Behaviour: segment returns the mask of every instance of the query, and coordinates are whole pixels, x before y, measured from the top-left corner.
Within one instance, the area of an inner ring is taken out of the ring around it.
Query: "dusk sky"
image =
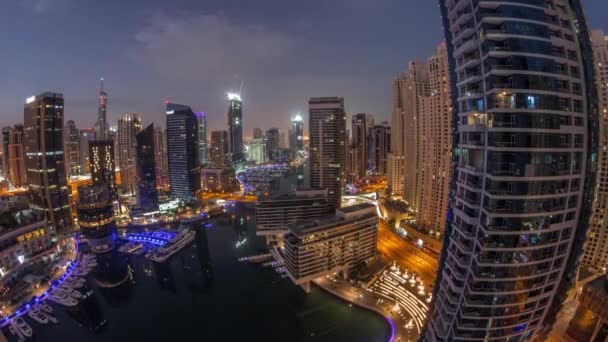
[[[165,126],[164,99],[192,106],[194,110],[207,112],[210,129],[225,129],[227,122],[225,92],[236,89],[245,81],[243,92],[245,136],[250,136],[253,128],[288,127],[291,116],[299,111],[306,115],[308,98],[315,96],[344,96],[348,113],[368,112],[387,120],[391,109],[391,79],[404,69],[410,59],[428,57],[444,37],[436,0],[312,0],[306,1],[258,0],[3,0],[0,25],[0,39],[2,43],[2,79],[0,87],[0,125],[11,125],[23,121],[23,104],[27,97],[49,90],[64,93],[66,119],[74,119],[80,128],[92,126],[96,115],[100,76],[104,76],[109,97],[109,121],[112,126],[126,112],[139,112],[146,123],[152,122]],[[608,31],[608,0],[585,0],[590,27]]]

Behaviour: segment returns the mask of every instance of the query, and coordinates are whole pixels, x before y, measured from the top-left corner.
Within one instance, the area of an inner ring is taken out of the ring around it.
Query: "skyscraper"
[[[213,131],[211,135],[210,154],[209,160],[212,166],[216,167],[220,167],[226,165],[226,156],[228,152],[228,131]]]
[[[336,97],[322,97],[320,98],[310,98],[309,103],[310,159],[310,184],[312,189],[328,189],[328,204],[334,208],[339,208],[341,201],[341,190],[344,177],[344,167],[346,155],[345,149],[346,129],[346,116],[344,108],[344,99]]]
[[[99,94],[99,100],[97,116],[97,120],[95,124],[95,128],[96,134],[97,139],[103,140],[107,139],[107,137],[109,126],[107,120],[107,103],[108,95],[104,89],[104,80],[102,76],[101,81],[101,86]]]
[[[227,159],[232,163],[237,163],[244,160],[243,150],[242,119],[242,101],[239,94],[229,93],[227,96],[229,103],[228,115],[229,137],[229,147]]]
[[[124,117],[118,120],[118,127],[117,136],[119,152],[119,162],[122,193],[129,195],[135,195],[137,188],[137,171],[136,167],[137,161],[137,146],[136,135],[141,131],[142,127],[141,119],[138,113],[126,113]]]
[[[92,184],[95,185],[106,186],[112,200],[118,200],[118,192],[116,180],[114,144],[112,140],[94,140],[89,142],[89,153]]]
[[[67,167],[67,173],[68,177],[79,176],[83,173],[81,167],[80,148],[79,144],[80,138],[80,131],[77,129],[73,120],[68,120],[66,126],[64,130],[65,150],[65,155]]]
[[[114,214],[112,201],[112,197],[107,187],[103,185],[93,185],[91,186],[82,186],[78,188],[78,197],[77,210],[79,225],[83,234],[87,239],[92,251],[96,253],[105,253],[113,248],[113,240],[112,235],[117,228],[114,222]]]
[[[195,200],[195,193],[201,188],[201,182],[200,163],[198,159],[198,121],[196,116],[190,107],[183,105],[168,103],[166,111],[167,113],[167,135],[168,161],[171,189],[171,193],[173,197],[185,202],[189,202]]]
[[[588,238],[585,244],[584,254],[581,259],[582,265],[590,266],[600,271],[604,271],[608,265],[608,217],[608,124],[608,37],[600,30],[592,31],[591,40],[594,53],[595,82],[598,93],[599,107],[599,141],[600,145],[598,157],[598,165],[596,195],[588,233]]]
[[[168,163],[167,149],[166,138],[166,131],[159,127],[156,127],[154,131],[154,140],[155,160],[155,164],[156,182],[157,188],[164,190],[168,189],[170,184],[169,176]]]
[[[80,130],[79,143],[79,154],[80,162],[81,174],[85,174],[90,173],[90,166],[89,151],[90,153],[89,145],[90,141],[96,140],[95,132],[92,128],[88,128]]]
[[[279,148],[279,144],[280,134],[278,128],[271,128],[266,131],[265,135],[266,147],[267,160],[271,161],[275,161],[276,152]]]
[[[253,161],[259,164],[267,162],[267,158],[266,139],[252,139],[246,144],[247,158],[248,161]]]
[[[406,78],[407,74],[403,73],[394,79],[392,83],[392,88],[393,106],[391,120],[391,125],[392,129],[391,136],[391,150],[388,156],[388,160],[387,165],[388,169],[387,180],[387,192],[393,195],[403,196],[404,175],[405,169],[405,140],[404,133],[405,129],[404,120],[404,111],[405,105],[404,96],[406,88]]]
[[[451,340],[486,341],[491,340],[544,340],[576,276],[577,262],[584,241],[593,200],[597,151],[597,115],[591,46],[580,1],[532,1],[486,5],[482,2],[441,0],[440,4],[448,43],[456,129],[459,140],[455,153],[458,158],[454,178],[454,198],[450,208],[444,246],[430,310],[422,339],[426,341]]]
[[[27,186],[26,177],[23,140],[24,129],[23,125],[16,125],[10,130],[8,156],[8,162],[10,173],[10,183],[16,188]]]
[[[203,112],[196,113],[198,121],[198,138],[199,158],[201,165],[207,164],[207,135],[207,129],[206,114]]]
[[[152,123],[136,135],[137,145],[137,193],[138,207],[146,211],[151,211],[158,210],[158,194],[156,186],[156,176],[155,161],[156,155],[154,147],[154,127]]]
[[[30,207],[35,212],[45,216],[48,229],[54,236],[61,236],[72,229],[72,220],[64,161],[63,140],[62,132],[63,128],[64,99],[62,94],[46,92],[37,96],[33,96],[27,99],[24,109],[24,137],[26,176],[30,191]]]
[[[253,133],[253,138],[256,139],[262,139],[263,137],[263,132],[261,128],[254,128]]]
[[[367,139],[367,146],[368,150],[367,154],[368,162],[367,169],[370,174],[377,175],[385,175],[387,172],[387,161],[388,151],[390,150],[391,134],[391,129],[387,122],[384,122],[379,125],[375,125],[368,130]]]
[[[369,161],[368,154],[369,150],[368,143],[368,135],[369,131],[374,125],[374,119],[373,115],[364,113],[353,115],[351,128],[353,153],[351,155],[351,164],[356,169],[352,170],[355,177],[352,181],[356,183],[366,175],[368,168]]]
[[[10,169],[8,159],[8,154],[10,134],[12,127],[8,126],[2,128],[2,146],[1,150],[2,154],[2,169],[4,178],[9,179],[10,179]]]
[[[297,114],[292,120],[292,126],[290,130],[290,146],[291,152],[295,154],[295,153],[299,152],[304,151],[303,139],[304,135],[303,130],[303,121],[301,115]]]

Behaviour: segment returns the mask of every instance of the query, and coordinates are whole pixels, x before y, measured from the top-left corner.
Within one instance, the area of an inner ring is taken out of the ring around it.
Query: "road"
[[[379,227],[378,241],[377,245],[378,251],[391,260],[395,260],[400,267],[412,271],[421,277],[425,284],[430,286],[434,283],[438,267],[438,256],[431,254],[420,249],[413,244],[397,235],[388,225],[385,221],[380,220]]]

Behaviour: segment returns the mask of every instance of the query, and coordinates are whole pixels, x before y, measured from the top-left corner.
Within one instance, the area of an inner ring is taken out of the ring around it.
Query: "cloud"
[[[261,26],[246,26],[237,24],[222,15],[202,15],[191,17],[181,17],[156,14],[150,24],[135,35],[136,47],[128,53],[136,63],[150,67],[165,79],[177,81],[200,81],[219,82],[257,76],[275,69],[276,65],[289,57],[293,44],[292,37],[284,33],[267,29]]]
[[[21,0],[21,5],[25,8],[34,12],[38,14],[43,13],[50,9],[51,7],[56,5],[59,1],[63,1],[61,0]]]

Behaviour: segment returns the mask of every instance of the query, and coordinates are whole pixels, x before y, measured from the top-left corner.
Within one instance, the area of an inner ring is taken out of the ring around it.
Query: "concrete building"
[[[387,122],[383,122],[381,125],[375,125],[368,130],[367,141],[367,148],[368,150],[367,155],[368,160],[367,173],[373,175],[386,175],[388,170],[388,152],[390,151],[391,135],[391,128]]]
[[[324,97],[320,98],[310,98],[309,103],[310,155],[309,159],[310,167],[310,186],[314,189],[327,189],[329,205],[334,208],[339,208],[341,201],[341,189],[345,182],[346,142],[346,116],[344,108],[344,99],[336,97]]]
[[[10,132],[9,138],[8,153],[9,179],[13,187],[18,188],[23,187],[27,185],[24,151],[23,137],[24,135],[24,129],[23,125],[15,125]]]
[[[231,168],[204,168],[201,170],[202,190],[206,191],[217,192],[235,192],[239,190],[239,183],[236,177],[235,170]]]
[[[292,120],[292,124],[291,128],[289,132],[290,133],[289,140],[289,146],[292,153],[296,154],[304,151],[304,132],[303,128],[304,124],[301,115],[297,114]]]
[[[367,175],[369,163],[369,151],[370,153],[369,145],[370,141],[368,136],[372,127],[374,127],[374,119],[373,115],[364,113],[353,115],[352,120],[351,132],[352,138],[351,145],[354,152],[350,155],[351,161],[351,165],[353,168],[352,172],[354,176],[353,183],[357,183],[364,177]]]
[[[79,197],[78,198],[77,209],[79,225],[83,234],[87,239],[92,251],[96,253],[105,253],[113,248],[113,241],[112,234],[116,229],[116,225],[114,222],[114,216],[112,199],[107,187],[102,185],[95,185],[91,186],[82,186],[78,188]]]
[[[267,155],[266,140],[262,138],[260,139],[253,139],[248,142],[245,147],[246,147],[247,160],[252,161],[258,164],[266,163],[267,159]]]
[[[421,339],[427,341],[545,341],[576,278],[578,260],[582,252],[593,204],[598,140],[597,103],[593,74],[593,55],[581,2],[556,0],[509,3],[441,0],[440,5],[444,23],[451,68],[451,82],[454,106],[457,110],[458,157],[454,178],[454,196],[449,211],[444,245],[427,320]]]
[[[600,145],[598,157],[598,169],[597,176],[596,195],[588,233],[588,237],[585,246],[584,253],[581,259],[583,265],[592,267],[601,272],[605,272],[608,265],[608,216],[608,37],[601,31],[597,30],[592,32],[591,41],[594,53],[595,78],[595,82],[598,93],[599,113],[599,141]]]
[[[10,169],[8,163],[8,148],[10,136],[10,132],[12,128],[13,127],[7,126],[2,128],[2,148],[0,148],[0,150],[2,153],[2,176],[7,179],[11,178],[10,177]]]
[[[167,191],[170,186],[168,163],[166,131],[159,127],[154,128],[154,138],[155,164],[156,184],[158,189],[163,191]]]
[[[79,153],[80,163],[81,175],[85,175],[90,173],[90,165],[89,150],[90,152],[89,143],[91,141],[96,140],[96,138],[94,130],[90,128],[80,130],[79,137]]]
[[[203,112],[196,113],[198,124],[198,138],[199,160],[202,166],[208,164],[208,153],[207,130],[207,125],[206,114]]]
[[[329,209],[327,201],[327,190],[296,190],[295,192],[279,194],[274,196],[259,196],[256,205],[256,234],[262,236],[273,236],[282,235],[288,232],[288,225],[304,220],[307,220],[326,215]]]
[[[81,166],[80,149],[79,143],[80,141],[80,132],[76,126],[73,120],[69,120],[66,125],[64,131],[64,136],[65,140],[64,144],[65,154],[67,169],[67,173],[68,177],[72,177],[79,176],[83,174]]]
[[[198,141],[198,121],[196,116],[190,107],[178,104],[168,103],[166,108],[167,118],[167,134],[168,162],[172,197],[184,202],[190,202],[196,200],[195,195],[197,191],[201,189],[201,179],[200,166],[197,141]]]
[[[230,93],[227,96],[229,104],[228,115],[228,125],[229,129],[228,134],[228,143],[227,160],[233,164],[244,161],[243,131],[243,103],[240,94]]]
[[[152,123],[136,135],[137,147],[137,200],[138,208],[145,212],[158,211],[158,195],[156,181],[157,180],[155,162],[156,155],[154,147],[154,125]]]
[[[136,194],[137,184],[137,171],[136,167],[137,161],[137,145],[136,136],[142,129],[142,122],[139,114],[135,113],[126,113],[118,122],[117,138],[119,151],[119,164],[121,179],[121,189],[123,194],[126,195],[131,196]]]
[[[404,134],[405,128],[404,118],[405,102],[404,100],[407,74],[401,74],[392,81],[392,94],[393,102],[392,106],[391,123],[392,130],[391,135],[391,149],[387,157],[387,166],[388,170],[387,175],[387,191],[390,195],[403,197],[404,174],[405,170],[405,138]]]
[[[280,133],[278,128],[271,128],[265,132],[265,138],[267,161],[273,161],[277,160],[277,153],[279,149],[279,145]]]
[[[226,165],[226,156],[228,152],[228,131],[213,131],[211,134],[210,155],[209,159],[211,166],[216,167],[221,167]]]
[[[294,283],[303,287],[306,292],[310,292],[310,282],[315,279],[341,271],[346,277],[353,266],[372,260],[377,256],[376,247],[378,235],[378,218],[375,206],[370,204],[361,204],[354,206],[338,209],[335,215],[329,215],[306,221],[302,221],[289,225],[289,232],[285,237],[283,255],[286,272],[289,277]]]
[[[114,144],[112,140],[94,140],[89,142],[90,152],[89,152],[91,163],[91,180],[93,185],[102,186],[107,186],[110,197],[113,201],[118,199],[118,190],[116,178],[116,169],[114,148]]]
[[[30,193],[30,207],[36,215],[45,216],[47,229],[54,236],[61,237],[65,234],[69,234],[73,227],[63,149],[64,103],[63,95],[59,93],[46,92],[39,95],[28,98],[24,107],[24,145],[26,176]]]

